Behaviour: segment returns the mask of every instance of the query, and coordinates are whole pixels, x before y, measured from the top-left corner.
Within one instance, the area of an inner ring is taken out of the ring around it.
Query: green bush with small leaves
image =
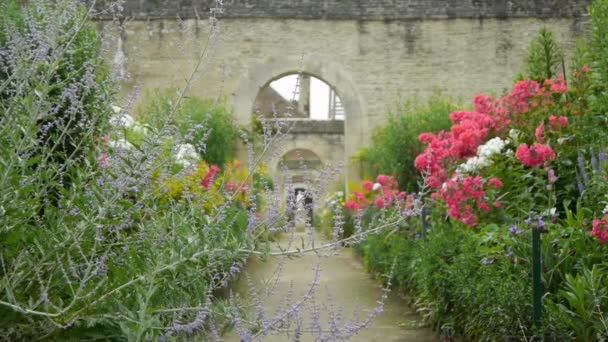
[[[373,175],[384,174],[393,175],[398,182],[401,190],[416,191],[421,180],[419,173],[414,166],[414,158],[423,150],[423,146],[418,140],[418,136],[422,133],[428,131],[438,131],[449,128],[451,124],[449,113],[456,109],[456,105],[453,100],[436,93],[425,103],[414,101],[409,101],[401,105],[393,112],[389,113],[388,122],[374,131],[370,147],[362,150],[358,153],[358,158],[366,168],[366,173]]]

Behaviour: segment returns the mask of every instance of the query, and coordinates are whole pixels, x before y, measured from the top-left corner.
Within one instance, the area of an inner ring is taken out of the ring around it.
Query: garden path
[[[348,321],[352,318],[353,312],[358,311],[358,316],[363,319],[378,306],[377,302],[381,299],[383,292],[382,285],[365,271],[361,260],[354,252],[352,248],[341,248],[337,253],[328,257],[310,253],[302,256],[286,259],[277,282],[277,289],[274,294],[267,298],[262,298],[267,313],[275,313],[277,308],[282,307],[282,302],[291,287],[297,299],[307,292],[314,277],[314,267],[321,262],[320,283],[315,298],[323,313],[323,304],[343,309],[343,321]],[[429,341],[438,341],[437,335],[427,328],[421,327],[419,318],[403,299],[391,292],[385,303],[383,313],[372,321],[371,326],[361,331],[350,341],[381,341],[385,342],[408,341],[424,342]],[[253,257],[244,269],[259,290],[269,287],[268,282],[276,272],[276,268],[281,262],[275,258],[263,261]],[[272,250],[286,249],[289,245],[289,241],[296,241],[295,246],[302,246],[302,241],[310,241],[310,234],[300,229],[292,237],[283,236]],[[241,276],[236,286],[236,292],[243,296],[247,296],[247,282],[245,276]],[[285,334],[265,337],[262,341],[289,341],[293,338]],[[303,326],[306,327],[310,321],[310,307],[306,307],[303,317]],[[316,247],[324,243],[320,233],[313,233]],[[316,341],[311,333],[305,333],[300,341]],[[327,315],[320,315],[324,329],[328,326]]]

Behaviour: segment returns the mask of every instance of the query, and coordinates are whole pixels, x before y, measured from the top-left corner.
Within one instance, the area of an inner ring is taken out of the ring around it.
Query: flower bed
[[[522,79],[503,97],[475,96],[473,111],[453,112],[450,116],[453,125],[447,131],[422,133],[419,138],[427,147],[416,159],[415,166],[425,177],[425,184],[415,208],[374,206],[371,199],[355,193],[345,207],[354,212],[367,208],[364,219],[375,220],[391,211],[405,217],[400,230],[367,237],[358,247],[370,272],[393,275],[393,282],[413,296],[415,306],[422,316],[449,338],[459,334],[470,340],[519,340],[533,337],[551,340],[604,340],[608,335],[605,317],[608,306],[608,273],[605,262],[608,225],[608,165],[606,154],[608,143],[608,99],[605,52],[608,1],[597,1],[592,7],[592,41],[575,58],[576,71],[541,81]],[[541,304],[540,317],[535,313],[533,301],[533,234],[541,235],[540,254],[540,284]],[[421,212],[423,217],[411,215],[411,210]],[[549,70],[531,66],[530,70]]]

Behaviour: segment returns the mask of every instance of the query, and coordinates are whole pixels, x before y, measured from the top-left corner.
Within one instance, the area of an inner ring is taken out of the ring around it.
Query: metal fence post
[[[533,293],[533,319],[534,323],[537,328],[541,327],[542,307],[542,291],[541,273],[542,269],[541,252],[541,230],[537,227],[533,227],[532,232],[532,253],[533,251],[532,259]]]

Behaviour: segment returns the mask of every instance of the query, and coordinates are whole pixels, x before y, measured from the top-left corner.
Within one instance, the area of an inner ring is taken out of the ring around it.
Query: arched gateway
[[[304,205],[298,210],[301,217],[307,216],[307,222],[311,223],[315,197],[322,196],[322,192],[310,190],[310,184],[322,176],[323,172],[343,164],[345,160],[345,121],[348,122],[350,113],[344,108],[342,97],[337,89],[317,76],[309,73],[294,73],[277,76],[264,84],[258,91],[252,111],[254,119],[267,129],[281,130],[279,141],[275,142],[266,160],[270,174],[279,189],[284,189],[283,197],[287,202],[297,200],[298,205]],[[329,185],[322,190],[327,191],[343,188],[346,178],[342,176],[332,180],[335,186]]]

